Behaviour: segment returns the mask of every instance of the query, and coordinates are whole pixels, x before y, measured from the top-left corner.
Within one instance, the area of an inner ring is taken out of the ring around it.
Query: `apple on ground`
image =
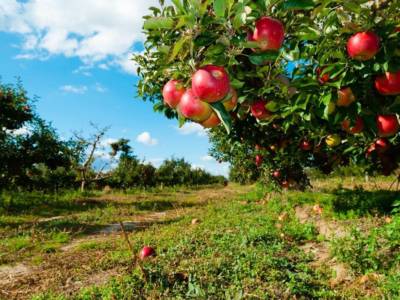
[[[308,151],[312,150],[313,145],[312,144],[309,140],[305,139],[301,141],[300,145],[300,149],[304,151]]]
[[[325,141],[327,145],[331,148],[333,148],[341,144],[341,140],[340,136],[336,134],[332,134],[327,136]]]
[[[223,67],[212,65],[206,65],[195,72],[192,77],[192,88],[194,95],[206,102],[211,103],[217,102],[221,100],[226,97],[230,90],[230,82],[229,77],[226,71]]]
[[[379,51],[380,47],[380,37],[373,32],[368,31],[366,32],[360,32],[352,36],[348,41],[347,45],[347,49],[348,55],[352,58],[356,60],[365,61],[372,59]]]
[[[396,95],[400,95],[400,70],[394,73],[387,72],[383,75],[377,77],[375,81],[375,86],[378,92],[383,95],[387,96]]]
[[[251,112],[254,117],[259,120],[269,119],[268,118],[272,116],[271,112],[266,109],[266,106],[267,102],[263,100],[256,100],[251,106]]]
[[[347,107],[351,105],[356,99],[350,87],[345,87],[347,88],[343,88],[338,91],[338,99],[336,105],[340,107]]]
[[[149,246],[144,246],[140,252],[139,257],[142,261],[143,260],[151,256],[155,256],[156,254],[155,250],[153,250],[155,249]]]
[[[201,121],[201,125],[205,128],[212,128],[216,127],[221,124],[221,121],[218,116],[215,112],[212,112],[210,116],[206,121],[202,122]]]
[[[179,102],[178,108],[182,115],[187,118],[197,122],[203,122],[207,120],[211,115],[213,111],[211,107],[208,103],[201,101],[199,97],[195,96],[192,89],[188,89],[184,94],[181,99],[180,104]]]
[[[164,86],[163,91],[163,93],[164,103],[168,105],[168,106],[172,108],[176,108],[178,105],[182,97],[185,92],[185,89],[182,83],[182,82],[175,80],[171,80]]]
[[[385,115],[381,114],[383,115],[378,115],[376,119],[378,131],[378,135],[381,137],[389,137],[395,135],[399,131],[400,127],[400,126],[397,115],[393,114],[387,114]]]
[[[223,104],[227,112],[229,112],[233,111],[236,107],[238,103],[238,97],[237,93],[235,89],[231,88],[230,91],[231,97],[223,102]]]
[[[279,50],[282,46],[284,41],[285,35],[285,30],[283,24],[278,20],[270,17],[264,16],[257,21],[255,25],[255,30],[253,34],[248,40],[257,42],[261,51],[268,51],[270,50],[275,51]]]
[[[356,134],[361,133],[364,129],[364,122],[362,118],[361,117],[357,117],[355,122],[353,126],[351,125],[351,121],[348,119],[344,120],[342,123],[342,129],[347,132],[352,134]]]

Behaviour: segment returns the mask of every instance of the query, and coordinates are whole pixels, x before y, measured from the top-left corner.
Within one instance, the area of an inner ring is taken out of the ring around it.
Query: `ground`
[[[400,193],[389,190],[391,181],[378,179],[373,182],[358,178],[332,178],[313,181],[314,188],[306,192],[293,191],[277,193],[259,185],[247,186],[234,185],[197,188],[159,189],[126,193],[113,192],[82,196],[71,195],[36,203],[33,198],[29,205],[23,201],[14,203],[0,215],[0,299],[266,299],[309,299],[314,298],[343,299],[395,299],[400,297],[400,219],[395,206],[400,199]],[[144,261],[139,269],[133,258],[143,245],[152,245],[156,250],[157,256]],[[133,255],[121,231],[121,221],[133,246]]]

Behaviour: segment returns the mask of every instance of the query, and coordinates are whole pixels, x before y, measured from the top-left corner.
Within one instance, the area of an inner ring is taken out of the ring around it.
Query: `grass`
[[[383,180],[380,190],[368,184],[354,189],[354,180],[333,178],[329,186],[329,180],[307,192],[296,192],[274,193],[261,186],[246,187],[232,186],[227,189],[218,188],[131,192],[127,194],[113,194],[90,198],[90,209],[73,210],[66,218],[33,225],[29,222],[36,217],[32,214],[18,214],[14,212],[3,216],[1,220],[10,227],[0,230],[5,238],[0,241],[0,247],[10,252],[18,252],[18,256],[0,256],[0,261],[17,262],[30,257],[34,265],[52,265],[49,275],[62,270],[63,278],[51,280],[43,274],[47,283],[33,287],[26,285],[19,286],[19,290],[43,290],[31,299],[233,299],[400,299],[400,215],[396,208],[400,193],[384,190],[388,182]],[[147,278],[136,268],[132,267],[132,254],[121,235],[112,235],[93,240],[84,240],[69,252],[62,253],[59,248],[78,237],[82,238],[104,225],[136,217],[141,214],[171,211],[175,215],[167,220],[128,234],[136,254],[143,245],[151,245],[156,248],[157,256],[146,261],[143,265]],[[343,236],[321,237],[318,225],[322,221],[349,228]],[[310,219],[301,224],[296,213],[295,206],[309,207]],[[318,252],[314,253],[304,250],[306,245],[312,245],[321,251],[325,246],[329,259],[318,260]],[[348,279],[338,280],[334,268],[339,262],[345,267]],[[80,283],[78,288],[60,288],[68,278],[76,278]],[[312,214],[312,207],[317,203],[324,208],[322,216]],[[40,246],[33,246],[32,239],[41,240]],[[195,225],[190,224],[194,217],[201,221]],[[14,231],[16,224],[22,229]],[[87,199],[77,200],[85,204]]]

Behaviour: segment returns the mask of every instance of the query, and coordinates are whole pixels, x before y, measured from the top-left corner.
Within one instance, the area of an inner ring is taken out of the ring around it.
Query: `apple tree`
[[[177,118],[179,123],[196,122],[209,129],[213,147],[210,153],[219,160],[234,163],[253,160],[254,164],[247,164],[249,168],[257,168],[280,187],[305,188],[309,183],[303,171],[307,167],[315,167],[329,174],[335,165],[346,165],[351,162],[364,164],[387,175],[397,169],[400,150],[398,114],[400,110],[400,6],[398,1],[382,0],[371,1],[361,0],[171,0],[172,5],[160,0],[160,7],[150,7],[151,15],[145,16],[144,29],[146,37],[143,53],[134,57],[139,74],[138,93],[144,100],[153,102],[155,111],[162,112],[169,118]]]

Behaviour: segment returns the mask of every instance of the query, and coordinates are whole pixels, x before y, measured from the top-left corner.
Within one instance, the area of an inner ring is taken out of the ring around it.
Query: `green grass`
[[[83,242],[75,248],[71,257],[76,257],[78,269],[80,257],[94,257],[84,264],[91,268],[89,273],[80,272],[78,278],[90,277],[97,273],[117,269],[120,276],[111,277],[97,285],[90,284],[72,295],[64,296],[54,285],[34,299],[201,299],[400,299],[400,214],[394,209],[400,194],[396,192],[338,188],[334,179],[330,190],[326,188],[320,191],[273,193],[267,188],[257,185],[245,193],[243,188],[235,186],[236,196],[229,198],[218,197],[203,202],[193,190],[179,190],[140,192],[121,195],[117,198],[91,198],[92,203],[103,202],[81,211],[66,219],[52,221],[36,227],[36,236],[23,220],[32,219],[31,215],[8,215],[2,220],[9,224],[9,231],[0,231],[8,237],[0,242],[0,248],[8,239],[7,248],[21,254],[30,252],[37,264],[46,259],[45,254],[51,253],[77,236],[81,236],[102,225],[128,219],[138,214],[168,210],[185,209],[184,214],[167,222],[155,224],[146,229],[128,234],[136,254],[144,244],[156,247],[157,256],[143,263],[146,279],[138,268],[132,268],[132,256],[122,236],[114,236],[100,240]],[[295,214],[295,206],[311,206],[320,204],[325,209],[321,217],[327,222],[334,220],[352,225],[353,229],[343,237],[335,237],[329,240],[321,236],[312,220],[301,225]],[[330,257],[329,261],[315,265],[315,255],[302,251],[302,246],[311,243],[317,245],[321,242],[326,243]],[[352,282],[333,285],[334,273],[329,266],[337,261],[344,264],[352,278]],[[361,285],[360,278],[367,274],[376,274],[375,280]],[[12,233],[12,228],[16,223],[25,225],[27,230]],[[40,248],[32,248],[32,239],[41,237]],[[192,218],[200,219],[200,224],[191,225]]]

